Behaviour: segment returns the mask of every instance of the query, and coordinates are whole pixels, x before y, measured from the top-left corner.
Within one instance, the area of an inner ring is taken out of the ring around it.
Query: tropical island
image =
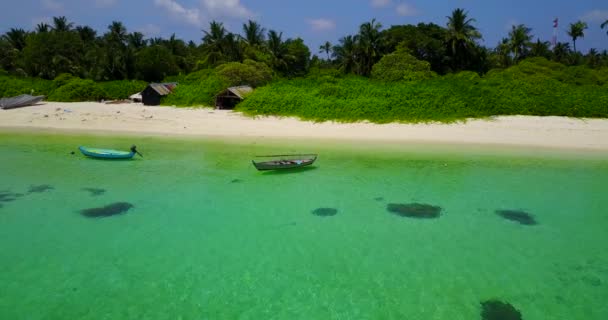
[[[203,30],[200,44],[182,41],[174,34],[168,39],[159,38],[145,39],[141,32],[128,32],[122,23],[114,21],[101,36],[89,26],[76,26],[63,16],[53,18],[52,25],[40,23],[33,32],[13,28],[0,38],[0,97],[28,94],[46,96],[47,104],[0,113],[1,126],[10,129],[49,129],[180,135],[294,138],[321,138],[407,142],[473,143],[595,149],[607,150],[608,84],[608,52],[591,49],[585,55],[575,49],[583,39],[588,26],[583,20],[569,24],[568,29],[573,44],[535,39],[532,30],[524,25],[514,25],[495,49],[480,45],[481,34],[465,9],[455,9],[446,19],[445,28],[436,24],[396,25],[386,28],[374,19],[361,25],[355,34],[344,36],[335,44],[326,42],[316,50],[306,46],[301,38],[284,38],[281,31],[268,30],[252,19],[242,25],[242,34],[229,32],[221,22],[213,21]],[[109,101],[123,103],[132,95],[158,82],[171,84],[172,93],[158,97],[160,104],[171,108],[98,104]],[[213,110],[217,95],[229,88],[244,85],[253,87],[236,106],[236,114]],[[596,119],[583,122],[561,117]]]
[[[222,0],[86,1],[44,0],[0,4],[5,15],[0,30],[0,258],[2,262],[0,319],[391,319],[486,320],[607,319],[608,250],[606,182],[608,178],[608,54],[605,45],[608,12],[591,1],[565,2],[545,13],[549,0],[521,3],[475,2],[474,11],[447,8],[441,1],[378,0],[354,1],[258,1]],[[175,34],[161,39],[137,29],[150,21]],[[531,17],[548,24],[531,27],[516,22],[518,18],[532,23]],[[569,17],[560,30],[552,14]],[[7,27],[29,23],[39,23],[34,30]],[[68,13],[88,25],[77,25],[64,16]],[[369,18],[369,10],[394,26]],[[547,40],[552,20],[557,37]],[[411,25],[402,21],[434,21]]]
[[[522,24],[514,25],[495,48],[487,48],[477,42],[483,36],[475,26],[475,20],[465,9],[455,9],[446,19],[445,27],[430,23],[414,25],[396,25],[386,28],[376,19],[362,24],[356,34],[344,36],[335,44],[327,42],[319,48],[308,48],[301,38],[285,39],[280,31],[266,29],[257,22],[248,20],[240,34],[227,30],[221,22],[213,21],[202,32],[202,43],[186,42],[176,37],[145,39],[141,32],[128,32],[121,22],[113,21],[101,36],[89,26],[76,26],[65,17],[54,17],[52,25],[41,23],[32,31],[11,28],[0,40],[0,96],[5,97],[26,93],[46,96],[48,101],[67,102],[127,99],[131,94],[141,91],[150,82],[179,82],[173,94],[163,98],[161,104],[171,106],[213,106],[215,96],[228,87],[246,85],[256,88],[236,109],[246,114],[291,116],[318,121],[332,120],[346,122],[366,120],[374,123],[405,122],[451,121],[502,115],[524,115],[608,118],[608,52],[592,49],[584,54],[576,50],[576,44],[583,40],[588,25],[582,20],[569,24],[568,32],[573,43],[552,43],[534,37],[534,31]]]

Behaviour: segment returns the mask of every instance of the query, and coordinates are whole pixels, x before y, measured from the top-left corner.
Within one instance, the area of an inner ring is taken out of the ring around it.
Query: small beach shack
[[[253,88],[249,86],[238,86],[236,87],[231,87],[218,94],[215,99],[215,103],[216,109],[234,109],[237,104],[244,99],[245,96],[253,91]]]
[[[171,93],[177,85],[177,83],[150,83],[141,93],[141,98],[144,105],[151,106],[156,106],[160,105],[161,97],[165,96]]]

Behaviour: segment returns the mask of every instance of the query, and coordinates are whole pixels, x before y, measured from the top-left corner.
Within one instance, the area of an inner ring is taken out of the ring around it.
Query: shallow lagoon
[[[524,319],[608,319],[608,235],[607,158],[602,154],[477,147],[393,145],[247,140],[232,141],[184,139],[141,138],[136,141],[145,158],[132,161],[100,161],[69,154],[81,145],[127,149],[135,138],[0,133],[1,180],[0,200],[0,319],[480,319],[481,302],[494,298],[507,302],[522,312]],[[320,156],[313,169],[287,173],[257,172],[250,163],[254,153],[317,152]],[[442,208],[439,217],[427,219],[403,216],[388,211],[389,204],[425,204]],[[120,214],[95,217],[83,215],[82,210],[107,206],[123,202]],[[509,210],[531,214],[537,224],[522,224],[499,215],[495,210]]]

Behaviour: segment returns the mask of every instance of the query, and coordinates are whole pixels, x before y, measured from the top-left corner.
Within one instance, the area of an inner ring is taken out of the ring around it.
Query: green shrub
[[[55,88],[58,88],[66,84],[75,79],[77,79],[77,77],[75,77],[71,74],[67,73],[63,73],[54,78],[53,80],[53,84]]]
[[[21,78],[5,76],[0,76],[0,97],[11,97],[16,96],[22,94],[43,95],[48,96],[54,89],[52,81],[36,78]]]
[[[372,78],[384,81],[398,81],[402,80],[411,81],[429,79],[434,77],[435,75],[430,68],[430,62],[418,60],[415,57],[404,51],[397,51],[397,52],[385,55],[380,61],[373,66],[372,71]]]
[[[208,74],[202,72],[193,76],[185,82],[180,84],[174,89],[173,93],[165,97],[161,102],[162,105],[189,106],[213,106],[215,96],[223,90],[227,88],[228,84],[220,77],[212,73]],[[193,80],[196,78],[200,79],[197,81]]]
[[[605,87],[591,84],[576,84],[559,80],[560,75],[567,74],[566,69],[556,65],[543,66],[541,61],[540,67],[532,62],[504,70],[493,70],[483,78],[472,72],[465,72],[419,81],[397,81],[393,82],[375,81],[359,77],[348,77],[329,82],[320,82],[313,78],[277,81],[267,86],[259,88],[238,105],[237,109],[249,114],[292,116],[318,121],[330,120],[347,121],[367,120],[379,123],[395,121],[410,122],[441,121],[447,122],[474,117],[485,117],[497,115],[527,115],[585,117],[608,117],[608,92]],[[546,72],[527,72],[532,68],[540,68]],[[581,70],[570,70],[574,75]]]
[[[249,85],[253,87],[263,86],[272,80],[272,70],[264,63],[258,62],[251,60],[245,60],[244,63],[232,62],[220,65],[216,69],[217,74],[223,78],[226,83],[230,86]]]
[[[104,97],[104,93],[96,83],[91,80],[85,80],[76,78],[52,92],[48,99],[50,101],[68,102],[89,101],[96,101],[101,99]]]
[[[114,81],[102,82],[97,83],[97,84],[103,93],[103,99],[113,100],[126,99],[131,95],[140,92],[147,86],[147,82],[143,81],[135,80],[122,80],[118,81]]]

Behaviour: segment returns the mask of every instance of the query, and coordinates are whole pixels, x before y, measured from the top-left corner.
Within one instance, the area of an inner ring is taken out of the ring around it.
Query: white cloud
[[[419,14],[418,10],[414,7],[413,6],[406,3],[402,3],[397,6],[396,9],[397,14],[401,16],[414,16]]]
[[[114,6],[117,2],[117,0],[95,0],[95,3],[97,7],[109,7]]]
[[[160,34],[161,30],[159,26],[151,24],[148,24],[144,26],[137,29],[137,31],[138,31],[145,35],[144,36],[148,37],[152,37],[157,36]]]
[[[588,12],[581,17],[582,20],[586,22],[593,22],[602,23],[607,20],[608,20],[608,10],[603,10],[597,9]]]
[[[252,12],[239,2],[241,0],[203,0],[201,1],[203,8],[210,12],[212,16],[222,16],[242,18],[249,18],[255,16]]]
[[[60,2],[55,0],[42,0],[42,4],[45,9],[56,12],[62,12],[64,11],[64,7],[63,3]]]
[[[384,8],[388,7],[392,5],[392,0],[371,0],[371,6],[377,8]]]
[[[164,9],[174,18],[184,22],[190,24],[197,26],[201,26],[202,22],[200,10],[196,8],[185,8],[177,2],[172,0],[155,0],[154,2],[156,6]]]
[[[334,21],[329,19],[320,18],[318,19],[311,19],[307,21],[314,31],[324,31],[331,30],[335,29],[336,25]]]

